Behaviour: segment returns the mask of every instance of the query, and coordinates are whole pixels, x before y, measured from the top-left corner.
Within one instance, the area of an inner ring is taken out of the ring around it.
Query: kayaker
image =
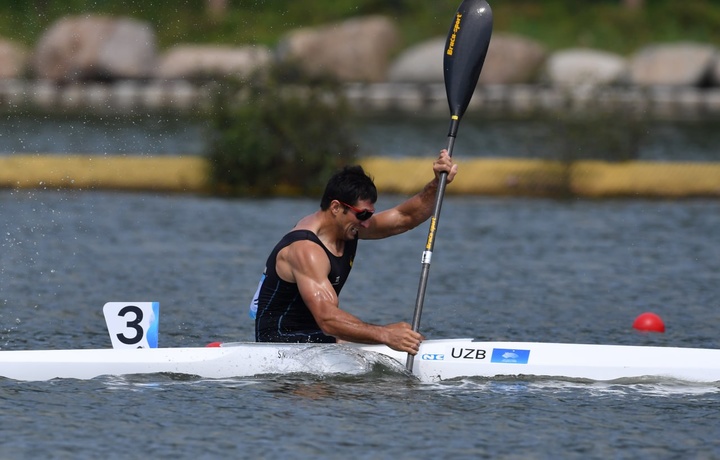
[[[440,173],[448,172],[448,184],[455,178],[458,169],[444,148],[433,163],[434,177],[419,193],[390,209],[376,213],[374,205],[377,200],[377,190],[371,177],[359,166],[349,166],[333,175],[328,182],[320,203],[319,210],[301,219],[289,233],[284,236],[271,252],[250,308],[250,315],[255,318],[256,342],[307,343],[332,343],[342,341],[370,344],[384,344],[398,351],[416,354],[424,337],[405,322],[382,325],[370,324],[339,308],[338,296],[351,270],[359,239],[380,239],[406,232],[424,222],[432,215]]]

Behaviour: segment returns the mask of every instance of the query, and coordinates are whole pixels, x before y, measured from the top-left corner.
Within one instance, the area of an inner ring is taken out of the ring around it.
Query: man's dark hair
[[[328,182],[321,200],[320,206],[321,210],[327,210],[334,199],[348,204],[354,205],[358,200],[369,200],[374,204],[377,199],[377,190],[372,178],[364,172],[363,168],[357,164],[353,166],[347,166],[333,175]]]

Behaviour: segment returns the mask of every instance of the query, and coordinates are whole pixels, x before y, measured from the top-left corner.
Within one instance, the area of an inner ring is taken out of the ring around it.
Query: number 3
[[[123,333],[115,334],[123,344],[132,345],[139,343],[143,339],[144,331],[140,324],[143,318],[143,314],[142,309],[133,305],[122,307],[118,314],[119,317],[124,317],[129,313],[135,314],[135,318],[131,321],[126,321],[126,327],[136,331],[135,337],[126,337]]]

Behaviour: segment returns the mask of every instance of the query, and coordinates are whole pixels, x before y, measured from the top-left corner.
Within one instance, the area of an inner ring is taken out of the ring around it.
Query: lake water
[[[381,368],[365,375],[337,377],[302,375],[216,380],[160,375],[26,383],[0,379],[0,458],[352,458],[633,459],[720,458],[720,384],[701,385],[670,381],[592,382],[544,378],[463,379],[423,385],[399,373]],[[486,339],[720,348],[720,203],[716,200],[658,201],[510,199],[447,196],[443,205],[421,328],[428,338],[475,337]],[[101,309],[105,301],[160,301],[160,346],[202,346],[212,341],[252,340],[253,328],[246,309],[269,250],[297,219],[317,208],[319,199],[223,199],[178,195],[2,190],[0,194],[0,350],[110,347]],[[389,240],[361,242],[353,273],[341,296],[342,307],[373,323],[411,320],[427,224]],[[661,314],[668,328],[665,334],[640,334],[631,328],[634,318],[645,310]],[[389,208],[404,197],[381,195],[377,208]]]
[[[527,120],[504,120],[486,119],[470,114],[463,119],[454,151],[459,159],[480,157],[619,160],[634,159],[648,161],[720,161],[720,132],[718,119],[673,122],[648,120],[632,122],[621,118],[600,118],[581,125],[570,124],[553,116]],[[100,117],[80,116],[55,117],[47,116],[39,118],[9,114],[0,126],[0,156],[14,153],[142,155],[202,155],[205,148],[204,136],[206,125],[202,122],[165,115],[154,114],[130,118],[111,116]],[[432,155],[445,146],[449,122],[444,118],[401,115],[395,116],[359,117],[353,125],[359,156],[378,155],[395,157]]]

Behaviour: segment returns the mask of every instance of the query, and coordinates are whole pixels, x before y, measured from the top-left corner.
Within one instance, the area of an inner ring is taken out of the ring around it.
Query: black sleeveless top
[[[349,275],[357,248],[357,239],[346,241],[342,257],[337,257],[331,253],[314,233],[308,230],[295,230],[285,235],[275,247],[268,258],[265,269],[264,278],[257,294],[257,312],[255,324],[256,342],[310,343],[335,343],[336,339],[323,333],[300,295],[297,284],[284,281],[276,273],[276,262],[279,251],[295,241],[309,240],[321,246],[329,258],[331,267],[328,278],[336,293],[339,294]]]

